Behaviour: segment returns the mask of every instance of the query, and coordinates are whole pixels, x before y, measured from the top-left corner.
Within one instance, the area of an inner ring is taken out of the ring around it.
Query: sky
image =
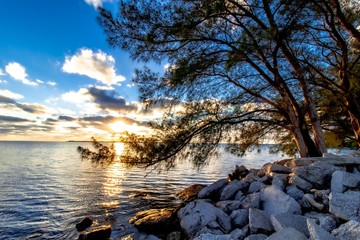
[[[97,14],[96,7],[102,6],[116,14],[119,10],[118,0],[9,0],[1,2],[0,16],[0,140],[49,141],[87,140],[92,136],[106,140],[113,139],[117,133],[126,130],[139,133],[147,133],[146,121],[161,117],[161,109],[154,109],[150,111],[144,111],[142,106],[138,101],[138,95],[137,86],[131,81],[136,68],[143,68],[142,63],[132,61],[129,54],[117,48],[110,47],[106,41],[106,36],[96,20]],[[151,68],[157,71],[163,71],[164,66],[151,64]]]

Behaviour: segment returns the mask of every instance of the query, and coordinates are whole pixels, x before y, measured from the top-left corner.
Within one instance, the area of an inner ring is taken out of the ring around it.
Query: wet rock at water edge
[[[85,217],[82,221],[76,224],[76,228],[78,232],[81,232],[85,230],[91,226],[93,222],[93,220],[89,217]]]
[[[176,196],[184,202],[187,203],[191,201],[196,199],[198,194],[206,185],[200,184],[194,184],[190,186],[177,193],[176,192]]]
[[[80,235],[78,239],[79,240],[107,240],[110,238],[111,234],[111,227],[109,226],[104,226],[102,227],[96,228],[89,231],[87,231],[81,234]]]
[[[162,209],[156,209],[146,210],[138,213],[128,221],[133,224],[139,230],[147,233],[151,233],[155,234],[160,233],[168,233],[179,229],[179,224],[177,216],[177,212],[180,208],[166,208]]]
[[[245,177],[249,172],[249,170],[244,166],[243,165],[239,166],[236,165],[235,169],[232,173],[228,175],[228,180],[231,181],[236,180],[240,180],[240,179]]]

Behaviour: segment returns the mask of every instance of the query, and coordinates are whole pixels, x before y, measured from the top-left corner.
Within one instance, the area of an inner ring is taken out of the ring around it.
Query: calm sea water
[[[171,171],[160,173],[156,171],[149,173],[141,169],[127,169],[119,163],[106,167],[95,167],[86,161],[81,161],[75,149],[79,144],[86,147],[86,143],[24,142],[0,142],[0,240],[32,239],[77,239],[78,235],[74,225],[86,216],[91,216],[95,221],[95,225],[111,225],[113,230],[112,235],[113,240],[137,231],[128,222],[129,218],[138,211],[150,208],[157,208],[179,204],[174,193],[194,183],[208,184],[220,178],[226,177],[234,168],[236,164],[254,168],[261,167],[264,163],[285,157],[278,155],[270,154],[267,146],[263,146],[261,153],[257,151],[250,152],[243,159],[227,154],[221,155],[216,161],[212,161],[200,171],[196,171],[189,162],[179,165]]]

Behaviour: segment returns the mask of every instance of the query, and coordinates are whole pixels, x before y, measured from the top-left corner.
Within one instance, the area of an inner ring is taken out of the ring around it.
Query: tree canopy
[[[104,29],[110,45],[121,48],[129,52],[134,60],[143,61],[168,62],[170,66],[165,74],[155,73],[148,69],[137,70],[134,80],[140,91],[140,99],[150,107],[160,103],[167,111],[162,120],[150,123],[155,133],[151,136],[138,136],[126,133],[121,140],[125,142],[126,147],[121,161],[142,166],[148,166],[164,162],[171,167],[177,157],[191,155],[196,165],[201,165],[216,149],[219,143],[228,143],[228,150],[241,154],[248,148],[263,143],[265,139],[273,139],[280,143],[279,147],[295,146],[301,157],[319,156],[326,152],[323,128],[335,129],[324,113],[326,104],[319,96],[327,96],[337,102],[337,106],[344,108],[353,128],[352,140],[359,142],[359,52],[357,46],[360,41],[358,27],[360,15],[355,14],[356,8],[349,9],[348,4],[356,4],[356,1],[318,0],[313,1],[267,0],[198,0],[166,1],[137,0],[133,1],[121,1],[119,15],[115,17],[107,10],[100,8],[99,23]]]

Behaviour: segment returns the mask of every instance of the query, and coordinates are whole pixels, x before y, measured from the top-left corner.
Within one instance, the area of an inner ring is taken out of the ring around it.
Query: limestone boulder
[[[304,192],[297,188],[296,186],[291,185],[287,187],[286,190],[287,195],[291,196],[293,198],[297,201],[302,199],[304,195]]]
[[[263,210],[271,214],[283,213],[286,212],[296,214],[301,214],[301,207],[297,201],[274,186],[269,186],[271,187],[267,187],[261,191],[261,198]]]
[[[273,226],[276,231],[279,231],[285,228],[293,228],[302,233],[307,237],[311,236],[310,235],[307,226],[307,222],[308,218],[301,215],[297,215],[286,213],[281,213],[277,214],[271,215],[271,222]]]
[[[227,179],[220,179],[215,182],[201,189],[201,190],[198,194],[198,198],[203,199],[209,199],[218,200],[220,197],[221,192],[226,185],[227,185],[228,181]]]
[[[253,234],[248,236],[243,240],[265,240],[269,237],[267,235],[263,234]]]
[[[307,240],[308,238],[302,233],[293,228],[284,228],[279,231],[274,233],[267,238],[267,240],[281,240],[285,239],[298,240]]]
[[[250,194],[257,192],[258,192],[267,186],[268,185],[266,185],[263,183],[259,181],[255,181],[251,183],[249,187],[248,192]]]
[[[302,190],[306,192],[309,192],[313,187],[313,185],[307,181],[298,176],[294,175],[293,175],[291,176],[290,176],[288,181],[290,185],[293,185]]]
[[[258,191],[258,193],[249,194],[242,200],[241,207],[245,209],[254,208],[259,208],[260,206],[261,195]]]
[[[181,227],[185,234],[191,239],[196,237],[203,233],[220,234],[227,234],[232,230],[231,223],[231,218],[224,212],[220,209],[214,206],[210,203],[206,201],[202,200],[196,200],[189,203],[183,208],[179,210],[178,215],[180,222]]]
[[[340,168],[328,163],[324,162],[318,162],[308,166],[298,167],[297,167],[293,169],[293,173],[297,176],[298,176],[314,185],[316,188],[321,189],[328,188],[331,180],[331,175],[336,171],[340,170]]]
[[[334,236],[324,229],[319,226],[319,225],[315,223],[315,221],[308,220],[307,222],[307,226],[310,234],[310,239],[315,240],[338,240]]]
[[[335,216],[331,214],[326,213],[310,212],[304,215],[305,217],[310,218],[316,220],[317,224],[319,224],[320,227],[329,232],[330,232],[335,229],[337,225],[337,221]]]
[[[233,211],[230,216],[231,218],[231,222],[233,227],[237,228],[241,228],[248,224],[249,218],[249,211],[246,209],[240,209]]]
[[[331,185],[331,192],[343,193],[344,192],[349,189],[356,189],[360,188],[360,174],[348,173],[349,172],[340,171],[336,171],[332,174]]]
[[[229,200],[225,200],[227,201],[220,201],[216,203],[216,207],[220,208],[222,210],[226,213],[229,214],[233,211],[240,208],[242,202],[234,200],[235,201]]]
[[[329,205],[329,212],[342,219],[347,221],[351,220],[360,221],[360,192],[356,191],[348,191],[344,193],[330,193],[329,200],[330,198]]]
[[[343,224],[338,228],[333,230],[332,233],[337,239],[346,240],[359,240],[360,238],[360,222],[351,220],[344,224]]]
[[[229,184],[225,186],[221,193],[220,197],[220,201],[229,200],[230,200],[234,199],[236,194],[240,191],[242,191],[239,189],[242,189],[243,185],[243,183],[238,180],[234,180],[229,183]]]
[[[206,185],[200,184],[194,184],[176,193],[176,196],[180,199],[186,203],[187,203],[197,198],[198,193],[205,187],[206,187]]]
[[[268,234],[273,232],[274,230],[273,226],[270,219],[270,215],[266,212],[255,208],[250,208],[249,211],[249,226],[251,234],[255,234],[259,233]]]

